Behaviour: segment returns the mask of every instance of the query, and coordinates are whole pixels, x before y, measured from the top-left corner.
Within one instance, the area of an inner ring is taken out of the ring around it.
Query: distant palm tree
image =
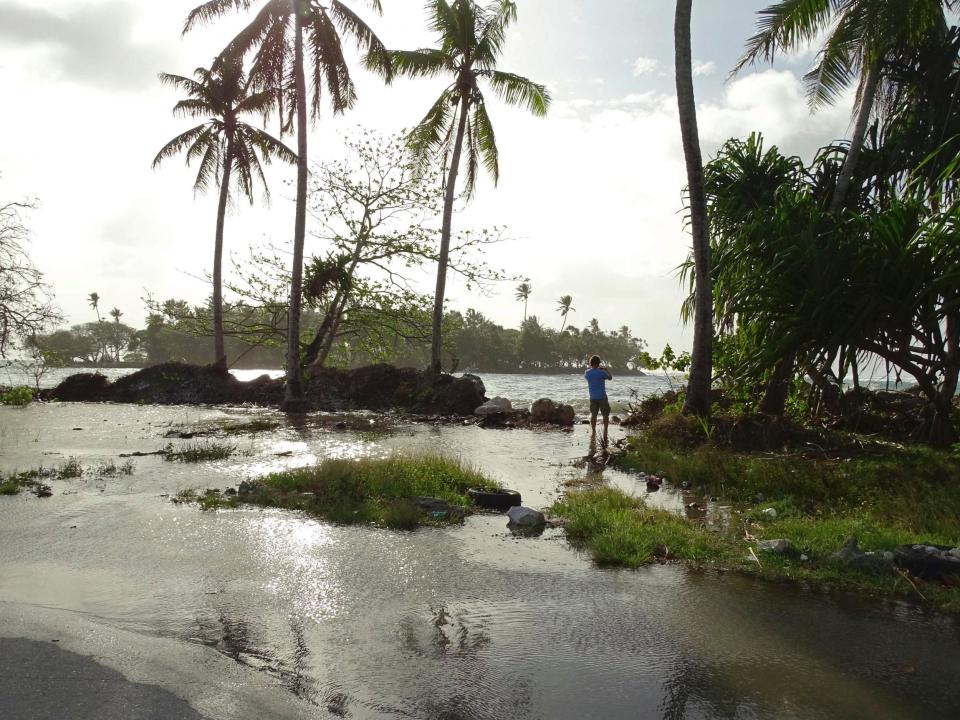
[[[529,298],[532,293],[532,286],[528,281],[526,281],[517,286],[515,293],[515,299],[524,301],[524,322],[527,320],[527,303]]]
[[[95,310],[99,322],[103,322],[99,312],[99,303],[100,297],[97,292],[93,292],[88,295],[88,301],[91,308]]]
[[[858,84],[854,128],[849,147],[830,205],[830,212],[836,214],[843,206],[853,172],[859,157],[870,115],[878,105],[878,91],[885,73],[885,64],[909,49],[918,47],[930,32],[946,32],[947,25],[943,9],[953,10],[960,6],[960,0],[782,0],[758,12],[757,33],[748,40],[745,53],[736,64],[733,73],[761,58],[772,63],[776,53],[799,48],[821,37],[825,38],[815,65],[804,77],[810,104],[815,107],[831,104],[856,80]]]
[[[391,75],[384,46],[367,24],[340,0],[259,0],[208,0],[189,12],[184,28],[184,34],[200,23],[210,22],[232,10],[248,10],[257,3],[262,6],[253,21],[236,36],[224,51],[225,55],[241,59],[251,52],[255,53],[250,75],[254,86],[260,90],[277,92],[284,132],[297,126],[297,184],[290,295],[287,329],[285,408],[290,412],[304,409],[300,351],[300,320],[301,316],[308,166],[307,159],[308,109],[315,121],[321,108],[321,95],[325,88],[335,115],[352,107],[356,100],[356,92],[343,51],[341,35],[347,35],[367,50],[367,66],[379,67],[389,79]],[[382,13],[380,0],[366,0],[376,13]],[[309,103],[305,63],[309,64],[311,97]],[[289,109],[284,118],[284,101]]]
[[[114,319],[115,323],[119,324],[120,318],[123,314],[119,309],[115,307],[108,314]]]
[[[154,169],[166,158],[185,151],[187,165],[199,157],[200,161],[194,185],[195,191],[206,191],[211,184],[219,184],[219,200],[215,236],[213,275],[213,303],[214,357],[217,364],[225,369],[226,363],[223,323],[222,280],[222,263],[225,217],[230,188],[231,177],[235,172],[240,189],[252,204],[254,179],[260,179],[265,195],[269,196],[260,158],[268,164],[275,158],[291,163],[296,162],[296,155],[281,142],[264,131],[243,122],[238,118],[246,114],[265,114],[275,102],[276,94],[272,91],[251,93],[239,60],[219,58],[215,61],[211,69],[197,68],[194,72],[195,79],[163,73],[159,76],[162,82],[184,91],[189,96],[174,106],[174,115],[205,119],[202,123],[173,139],[162,148],[153,161]]]
[[[493,92],[508,104],[525,106],[536,116],[544,116],[551,100],[546,88],[523,77],[494,69],[504,44],[507,26],[517,18],[516,4],[510,0],[499,0],[481,8],[474,0],[431,0],[428,5],[431,29],[440,34],[439,48],[390,52],[392,66],[395,73],[415,77],[452,76],[453,82],[443,92],[407,139],[414,156],[425,164],[438,155],[448,168],[432,328],[431,368],[435,373],[441,370],[442,326],[445,285],[457,178],[463,150],[466,144],[466,192],[468,197],[472,195],[481,161],[496,183],[499,175],[498,154],[494,133],[479,82],[486,79]]]
[[[713,317],[709,234],[701,152],[699,140],[692,74],[690,27],[692,0],[677,0],[674,29],[675,51],[675,77],[681,134],[686,166],[696,294],[694,313],[694,332],[690,371],[683,411],[708,420],[711,410]]]
[[[566,324],[569,312],[574,311],[575,313],[575,308],[572,307],[572,302],[573,300],[571,295],[564,295],[559,298],[557,310],[561,315],[563,319],[563,321],[560,332],[562,332]]]

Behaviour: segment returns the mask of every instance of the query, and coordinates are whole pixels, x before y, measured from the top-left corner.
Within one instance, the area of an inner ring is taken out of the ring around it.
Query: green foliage
[[[176,450],[172,445],[167,445],[162,456],[164,460],[173,462],[196,463],[221,460],[231,457],[238,449],[235,445],[211,441],[186,444]]]
[[[0,495],[17,495],[21,490],[21,485],[13,480],[8,479],[0,481]]]
[[[54,476],[60,479],[69,479],[81,477],[85,472],[80,462],[77,458],[71,457],[57,468],[54,473]]]
[[[20,407],[28,405],[33,401],[33,392],[30,387],[23,386],[13,388],[4,393],[0,394],[0,404],[11,406],[18,406]]]
[[[372,522],[390,527],[411,528],[415,516],[417,524],[456,521],[460,516],[434,518],[426,516],[411,504],[411,498],[421,496],[443,499],[456,506],[465,507],[471,505],[465,491],[471,487],[493,489],[499,486],[480,473],[453,460],[437,456],[415,457],[397,457],[353,460],[328,459],[313,467],[298,468],[268,475],[258,483],[258,490],[243,497],[244,502],[302,509],[338,523],[348,524]]]

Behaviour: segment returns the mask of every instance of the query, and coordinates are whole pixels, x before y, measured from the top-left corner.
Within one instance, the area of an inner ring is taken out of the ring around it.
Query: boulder
[[[461,379],[471,381],[474,385],[479,393],[483,398],[486,394],[486,390],[485,385],[480,377],[474,374],[468,373],[464,373],[461,377]]]
[[[929,543],[899,545],[894,552],[894,559],[897,565],[909,570],[912,574],[925,579],[939,579],[946,575],[960,574],[960,548],[953,548],[946,546]]]
[[[852,569],[869,572],[888,573],[893,572],[894,560],[894,554],[890,552],[865,552],[859,546],[856,538],[849,538],[845,545],[832,555],[833,559],[843,565]]]
[[[547,398],[542,398],[535,401],[531,407],[531,411],[532,420],[536,423],[550,424],[566,426],[573,426],[575,417],[575,411],[572,406],[554,402],[554,401]]]
[[[518,506],[509,508],[506,513],[509,518],[508,525],[520,528],[537,528],[546,524],[546,517],[540,512],[527,507]]]
[[[772,520],[776,518],[778,514],[776,509],[771,507],[772,508],[767,508],[762,511],[762,514],[766,517]]]
[[[512,409],[512,404],[509,399],[497,396],[492,399],[488,400],[483,404],[479,406],[474,410],[474,414],[482,417],[493,414],[510,412]]]
[[[788,555],[794,553],[794,547],[790,539],[780,538],[776,539],[763,540],[758,543],[758,550],[764,552],[768,552],[780,555]]]

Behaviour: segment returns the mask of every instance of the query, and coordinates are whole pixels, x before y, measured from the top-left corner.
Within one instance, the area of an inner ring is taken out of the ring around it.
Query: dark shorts
[[[609,416],[611,411],[610,405],[608,399],[596,400],[590,399],[590,412],[592,417],[596,417],[597,413],[602,411],[602,414],[605,418]]]

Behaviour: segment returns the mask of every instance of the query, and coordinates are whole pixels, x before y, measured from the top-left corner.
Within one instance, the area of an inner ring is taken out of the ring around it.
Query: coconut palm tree
[[[300,319],[301,315],[308,165],[307,154],[308,114],[315,121],[320,111],[323,92],[327,95],[334,114],[342,113],[356,103],[356,92],[343,51],[342,35],[346,35],[367,51],[366,63],[381,70],[389,80],[391,74],[384,46],[368,25],[341,0],[330,0],[322,3],[317,0],[208,0],[189,12],[184,28],[184,34],[200,23],[208,23],[232,10],[248,10],[255,5],[261,6],[253,21],[234,38],[223,52],[227,57],[243,58],[253,52],[254,58],[249,77],[257,90],[277,93],[283,133],[297,127],[297,176],[292,268],[287,330],[287,362],[284,407],[292,412],[304,410],[300,352]],[[375,12],[382,13],[380,0],[366,0]],[[307,88],[307,63],[310,77],[310,95]]]
[[[97,292],[93,292],[88,295],[88,302],[91,308],[95,310],[99,322],[103,322],[99,312],[99,303],[100,297]]]
[[[713,314],[710,263],[710,247],[702,159],[699,140],[692,74],[690,26],[692,0],[677,0],[674,31],[675,49],[675,72],[680,126],[686,166],[696,294],[694,316],[694,334],[689,377],[683,411],[708,419],[711,411]]]
[[[416,159],[425,164],[440,156],[447,171],[441,238],[432,328],[431,369],[440,373],[442,341],[441,335],[446,277],[456,185],[462,154],[466,152],[466,196],[472,195],[481,162],[496,183],[499,175],[498,154],[493,128],[481,88],[481,81],[485,81],[493,93],[508,104],[524,106],[535,115],[544,116],[551,100],[546,88],[524,77],[495,69],[503,47],[507,28],[517,17],[516,4],[510,0],[499,0],[481,8],[474,0],[431,0],[428,4],[431,28],[439,35],[440,43],[437,48],[390,52],[392,68],[398,74],[414,77],[448,77],[453,81],[442,93],[408,138],[410,148]]]
[[[557,311],[562,315],[563,321],[560,331],[562,334],[567,321],[569,312],[576,310],[572,306],[572,295],[564,295],[559,298],[558,303]]]
[[[761,59],[772,63],[776,53],[802,47],[826,35],[815,65],[804,77],[811,107],[815,108],[834,103],[845,89],[857,82],[857,99],[854,109],[855,123],[849,147],[830,205],[830,212],[835,215],[843,208],[851,178],[859,158],[870,115],[875,110],[889,61],[919,46],[931,32],[947,33],[944,8],[952,10],[960,6],[960,0],[783,0],[758,12],[757,33],[748,40],[745,53],[736,64],[733,73]]]
[[[524,301],[524,323],[527,318],[527,306],[528,300],[532,292],[532,286],[528,281],[526,281],[517,286],[515,293],[515,299]]]
[[[224,340],[222,293],[222,262],[225,218],[232,176],[236,175],[239,188],[252,204],[254,200],[253,188],[254,180],[259,178],[265,195],[269,195],[261,163],[269,163],[275,158],[292,163],[296,161],[296,155],[281,142],[262,130],[243,122],[240,118],[247,114],[265,114],[275,102],[275,93],[271,91],[251,92],[239,60],[218,58],[210,69],[198,68],[194,71],[194,79],[163,73],[159,76],[163,83],[184,91],[188,97],[175,104],[174,115],[203,119],[201,123],[174,138],[163,147],[153,161],[153,168],[158,167],[165,158],[185,152],[187,165],[199,158],[198,172],[194,184],[195,191],[205,192],[212,184],[219,184],[219,200],[215,233],[213,275],[213,304],[214,358],[217,365],[226,370],[226,357]]]

